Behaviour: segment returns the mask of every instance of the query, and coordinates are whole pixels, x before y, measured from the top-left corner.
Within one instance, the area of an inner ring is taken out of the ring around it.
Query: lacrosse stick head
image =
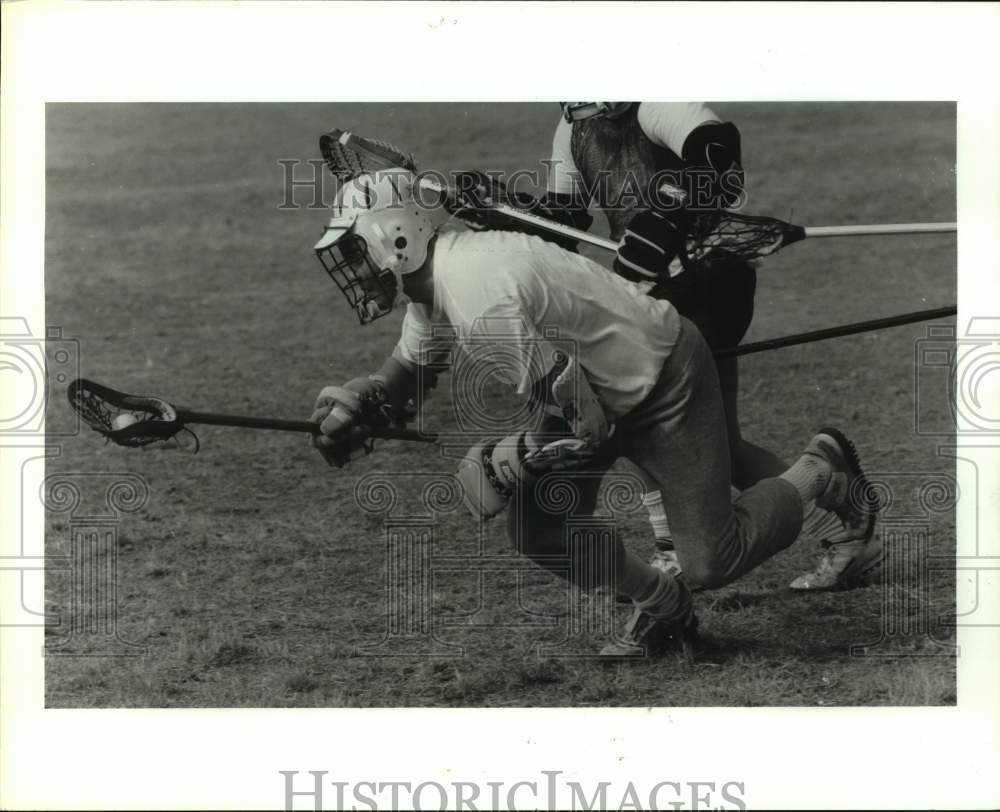
[[[174,406],[159,398],[126,394],[83,378],[72,381],[68,388],[68,397],[71,406],[86,424],[112,442],[125,447],[138,447],[169,439],[185,428]]]
[[[603,101],[601,102],[560,102],[565,120],[570,123],[583,120],[597,116],[602,116],[609,119],[616,119],[625,114],[636,102]]]
[[[389,169],[401,169],[416,173],[417,167],[413,155],[402,151],[387,142],[364,138],[339,129],[334,129],[320,137],[320,149],[326,164],[333,175],[342,183],[346,183],[362,175],[370,174]]]
[[[714,250],[721,250],[748,261],[759,259],[770,255],[788,245],[806,238],[805,228],[784,222],[775,218],[745,215],[725,210],[700,213],[691,212],[687,225],[686,257],[682,255],[682,261],[688,262],[701,260]]]

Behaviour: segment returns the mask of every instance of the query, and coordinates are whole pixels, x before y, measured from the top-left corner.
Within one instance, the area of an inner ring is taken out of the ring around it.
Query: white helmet
[[[419,269],[427,258],[428,244],[449,216],[438,197],[425,201],[420,197],[417,177],[410,172],[399,169],[362,175],[343,185],[338,193],[333,217],[314,249],[325,269],[341,290],[364,324],[389,313],[396,302],[403,299],[403,277]]]
[[[613,120],[624,115],[636,102],[617,102],[601,101],[599,102],[560,102],[563,111],[563,115],[567,122],[581,121],[596,116],[602,116]]]

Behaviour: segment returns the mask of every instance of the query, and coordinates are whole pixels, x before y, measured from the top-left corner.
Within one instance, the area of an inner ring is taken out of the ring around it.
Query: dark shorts
[[[756,270],[753,264],[735,255],[722,251],[714,251],[693,268],[659,284],[650,291],[651,297],[669,300],[684,317],[695,323],[713,350],[738,345],[747,332],[753,316],[756,284]]]

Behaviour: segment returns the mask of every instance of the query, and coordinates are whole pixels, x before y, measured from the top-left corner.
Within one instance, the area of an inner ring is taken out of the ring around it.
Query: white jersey
[[[676,343],[680,328],[680,317],[669,302],[649,298],[638,286],[617,276],[587,258],[566,251],[541,238],[514,232],[445,232],[438,236],[433,258],[434,307],[413,303],[408,306],[395,354],[409,362],[421,365],[450,360],[454,366],[456,351],[476,349],[471,355],[490,365],[492,374],[514,386],[521,395],[552,369],[554,349],[571,350],[611,420],[618,419],[639,404],[652,389]]]
[[[695,128],[707,123],[720,121],[719,117],[704,103],[664,103],[644,102],[639,104],[637,115],[639,125],[644,134],[657,146],[669,149],[680,157],[686,139]],[[573,158],[571,146],[572,124],[561,117],[554,136],[548,183],[549,191],[566,194],[583,191],[579,172]]]

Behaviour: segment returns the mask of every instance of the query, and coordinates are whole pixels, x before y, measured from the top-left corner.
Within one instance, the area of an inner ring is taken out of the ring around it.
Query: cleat
[[[831,590],[847,588],[855,585],[863,579],[875,573],[882,565],[884,558],[884,550],[882,539],[878,538],[867,542],[863,540],[839,543],[823,542],[824,550],[815,569],[798,577],[790,584],[790,588],[796,590]]]
[[[620,660],[649,658],[671,653],[683,655],[686,659],[691,659],[699,639],[697,630],[698,624],[697,618],[692,611],[681,619],[674,622],[658,619],[636,607],[626,626],[623,637],[603,647],[600,652],[601,657],[608,660]]]
[[[805,454],[820,458],[828,465],[832,473],[828,485],[816,501],[817,506],[831,511],[839,520],[839,527],[827,527],[820,542],[824,550],[815,569],[796,578],[789,586],[794,590],[827,590],[843,588],[854,584],[880,567],[884,557],[884,547],[881,539],[873,540],[878,501],[864,474],[854,445],[838,429],[824,428],[808,444]]]

